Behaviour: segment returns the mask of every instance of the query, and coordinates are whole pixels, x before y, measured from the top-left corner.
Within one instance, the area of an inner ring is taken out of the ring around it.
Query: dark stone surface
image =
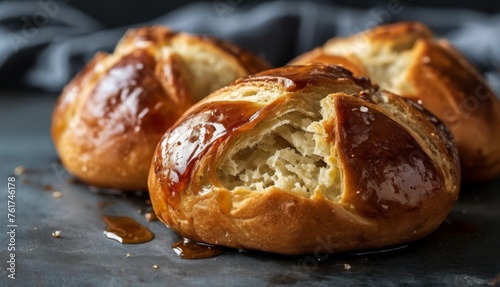
[[[161,285],[230,286],[280,285],[343,286],[485,286],[500,273],[500,179],[485,183],[463,186],[460,198],[448,219],[437,231],[421,241],[383,251],[315,256],[322,259],[319,263],[314,256],[284,256],[255,252],[228,251],[218,257],[199,260],[183,260],[176,257],[170,246],[179,237],[159,222],[149,222],[136,210],[148,208],[146,195],[127,195],[99,193],[83,184],[72,182],[72,177],[65,172],[58,163],[49,135],[50,117],[55,97],[44,95],[23,96],[3,95],[0,99],[0,173],[3,186],[7,186],[7,178],[19,164],[25,166],[27,171],[16,177],[16,280],[7,279],[8,242],[7,231],[7,187],[0,192],[1,241],[0,246],[0,286],[157,286]],[[123,245],[105,238],[102,218],[104,214],[130,216],[151,229],[156,237],[151,242],[135,245]],[[63,193],[58,200],[51,195],[54,189]],[[51,233],[59,229],[63,238],[53,238]],[[344,264],[349,264],[352,269],[344,270]]]

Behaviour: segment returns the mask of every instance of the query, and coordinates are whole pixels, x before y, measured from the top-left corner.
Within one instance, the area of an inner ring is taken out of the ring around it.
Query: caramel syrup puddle
[[[225,251],[223,247],[218,246],[199,243],[193,241],[186,238],[182,238],[171,246],[173,250],[178,257],[182,259],[201,259],[213,257],[217,256],[221,254]]]
[[[147,242],[154,238],[154,234],[147,228],[139,223],[131,217],[123,216],[103,216],[103,220],[108,225],[104,233],[107,238],[117,241],[123,244],[135,244]]]

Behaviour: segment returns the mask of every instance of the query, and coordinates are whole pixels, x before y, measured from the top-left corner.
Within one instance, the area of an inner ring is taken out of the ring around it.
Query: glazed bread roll
[[[197,241],[243,249],[259,250],[284,254],[299,254],[316,252],[337,252],[357,249],[376,248],[416,240],[435,230],[445,218],[457,198],[460,184],[460,168],[455,144],[447,128],[423,108],[410,101],[384,91],[378,91],[367,78],[356,78],[347,70],[337,66],[308,65],[278,68],[247,77],[215,92],[188,110],[164,136],[157,147],[149,176],[150,197],[158,218],[184,237]]]
[[[419,23],[399,23],[375,28],[347,38],[333,38],[322,47],[300,56],[291,62],[291,64],[301,64],[317,62],[341,65],[351,70],[354,74],[367,76],[382,88],[420,103],[440,118],[450,129],[456,141],[461,162],[463,180],[473,181],[490,179],[500,174],[500,111],[500,102],[486,82],[466,59],[446,41],[435,39],[431,31],[425,26]]]
[[[68,171],[85,182],[95,186],[125,190],[146,190],[148,171],[156,144],[164,133],[186,109],[213,91],[228,84],[236,79],[269,68],[268,64],[257,56],[241,49],[231,43],[208,37],[174,32],[164,27],[156,26],[129,30],[117,46],[113,54],[98,53],[84,69],[66,86],[55,107],[52,124],[52,137],[62,162]]]

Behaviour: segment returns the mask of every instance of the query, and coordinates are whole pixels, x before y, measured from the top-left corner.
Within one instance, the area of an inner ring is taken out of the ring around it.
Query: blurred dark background
[[[399,21],[420,21],[430,26],[438,36],[447,38],[456,46],[477,66],[498,92],[500,88],[500,0],[480,1],[435,1],[427,0],[351,1],[347,0],[329,1],[271,1],[237,0],[177,1],[143,0],[139,1],[125,0],[12,0],[0,2],[0,92],[21,90],[57,92],[73,77],[98,50],[111,51],[124,32],[130,27],[149,24],[161,24],[170,26],[176,30],[215,35],[235,42],[263,56],[275,66],[283,65],[295,56],[321,44],[332,36],[345,36],[381,24]]]
[[[223,1],[191,1],[171,0],[167,1],[155,0],[69,0],[67,4],[91,16],[105,27],[110,28],[148,21],[161,16],[171,11],[192,3],[200,3],[223,4],[225,3],[229,5],[233,4],[240,5],[240,8],[248,8],[268,1],[245,0],[241,1],[235,0]],[[401,1],[401,4],[410,7],[449,8],[454,8],[469,9],[490,14],[494,14],[500,12],[500,5],[498,0],[482,0],[476,1],[466,0],[458,1],[415,0],[411,1]],[[369,9],[375,7],[382,7],[392,1],[366,0],[346,0],[326,1],[307,1],[363,9]],[[19,0],[12,0],[3,2],[35,2],[37,1]],[[294,1],[288,1],[292,6]]]

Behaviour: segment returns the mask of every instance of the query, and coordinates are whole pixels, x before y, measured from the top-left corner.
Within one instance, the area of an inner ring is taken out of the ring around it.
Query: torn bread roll
[[[269,68],[269,65],[257,56],[230,43],[210,37],[178,33],[161,26],[155,26],[129,30],[111,54],[98,53],[84,69],[66,86],[55,107],[52,123],[52,136],[58,153],[65,168],[72,174],[89,184],[101,187],[125,190],[146,190],[148,171],[156,144],[167,129],[192,105],[216,89],[222,87],[243,76]]]
[[[500,102],[492,90],[471,64],[445,40],[435,39],[431,31],[421,23],[398,23],[378,27],[347,38],[333,38],[322,47],[304,54],[293,60],[290,64],[325,63],[342,65],[357,75],[367,76],[382,88],[421,104],[440,118],[450,129],[455,138],[458,147],[463,179],[467,181],[488,180],[500,174],[500,108]]]
[[[300,254],[316,252],[333,252],[389,246],[422,238],[437,228],[451,209],[458,196],[460,181],[460,168],[455,144],[447,128],[428,111],[410,101],[384,91],[378,91],[367,78],[355,78],[349,71],[337,66],[321,65],[307,65],[278,68],[247,77],[215,92],[188,110],[164,136],[157,147],[149,176],[149,188],[152,204],[158,218],[184,237],[197,241],[243,249],[259,250],[284,254]]]

